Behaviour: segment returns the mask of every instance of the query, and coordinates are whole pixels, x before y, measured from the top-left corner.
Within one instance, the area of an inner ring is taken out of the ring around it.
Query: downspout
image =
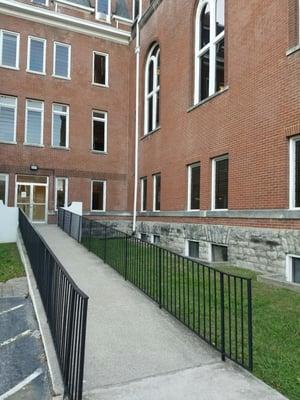
[[[133,216],[133,235],[136,231],[137,211],[137,207],[138,185],[138,166],[139,144],[139,108],[140,100],[139,102],[140,82],[140,23],[142,12],[142,0],[139,0],[139,7],[138,18],[136,28],[136,45],[135,49],[136,59],[136,102],[135,109],[136,107],[135,114],[135,149],[134,182],[134,193]]]

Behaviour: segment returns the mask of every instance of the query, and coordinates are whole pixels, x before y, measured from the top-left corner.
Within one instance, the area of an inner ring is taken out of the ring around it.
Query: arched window
[[[224,88],[224,41],[225,19],[225,0],[200,0],[198,6],[196,14],[195,45],[195,77],[194,100],[194,104],[196,104]]]
[[[159,127],[160,121],[160,111],[159,113],[160,105],[160,49],[158,44],[152,45],[152,47],[147,58],[145,74],[145,120],[144,127],[145,125],[144,134],[149,133]]]

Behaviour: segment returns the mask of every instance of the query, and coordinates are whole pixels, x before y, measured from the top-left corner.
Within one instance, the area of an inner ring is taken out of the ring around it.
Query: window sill
[[[55,146],[51,146],[52,149],[61,150],[70,151],[70,148],[69,147]]]
[[[141,140],[143,140],[150,136],[151,136],[155,133],[161,129],[160,125],[159,127],[156,128],[150,132],[147,133],[143,135],[140,139]]]
[[[60,76],[53,74],[52,73],[52,77],[58,79],[69,81],[71,80],[71,77],[66,77]]]
[[[26,69],[26,72],[32,74],[37,75],[46,76],[46,73],[45,72],[41,72],[33,71]]]
[[[94,154],[102,155],[106,155],[109,153],[106,151],[100,151],[91,149],[90,152]]]
[[[105,88],[109,88],[109,85],[107,84],[108,85],[104,84],[100,84],[93,82],[92,81],[92,86]]]
[[[3,65],[0,65],[1,68],[15,70],[17,71],[21,69],[19,67],[15,67]]]
[[[92,210],[89,212],[93,213],[98,214],[103,214],[107,211],[105,210]]]
[[[228,207],[227,209],[217,209],[213,208],[209,211],[216,212],[225,212],[229,211]]]
[[[34,144],[28,143],[24,143],[23,142],[24,146],[33,147],[43,148],[46,146],[39,144]]]
[[[289,48],[286,52],[286,56],[289,56],[299,51],[300,49],[300,44],[299,44],[295,46],[291,48]]]
[[[0,143],[3,144],[15,145],[18,143],[15,141],[10,141],[0,140]]]
[[[204,104],[223,94],[224,92],[228,91],[229,87],[230,86],[226,86],[225,88],[217,92],[203,100],[189,108],[187,111],[188,113],[196,109]]]

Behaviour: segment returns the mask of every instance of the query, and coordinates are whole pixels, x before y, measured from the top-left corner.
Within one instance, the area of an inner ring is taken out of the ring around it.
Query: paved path
[[[283,400],[282,396],[243,370],[229,362],[221,363],[219,354],[209,347],[195,335],[155,304],[103,262],[55,226],[41,224],[38,229],[56,255],[81,289],[90,297],[88,316],[84,391],[84,399],[89,400],[237,400]]]

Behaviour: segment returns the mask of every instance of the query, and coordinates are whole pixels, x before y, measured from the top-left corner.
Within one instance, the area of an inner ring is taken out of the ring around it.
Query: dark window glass
[[[64,45],[60,44],[56,44],[55,49],[55,74],[56,76],[67,77],[69,76],[69,46]]]
[[[160,175],[156,175],[155,178],[155,210],[158,211],[160,210],[160,206],[161,206],[160,202],[161,190],[161,177]]]
[[[106,67],[106,56],[94,53],[94,83],[100,84],[102,85],[106,85],[106,72],[107,74]]]
[[[141,236],[141,240],[145,242],[147,241],[147,234],[142,233]]]
[[[160,116],[160,93],[158,90],[156,100],[157,100],[156,107],[156,124],[157,128],[159,126]]]
[[[225,159],[221,160],[217,160],[215,166],[215,208],[218,209],[227,209],[228,207],[228,159]]]
[[[39,4],[46,5],[46,0],[33,0],[33,3]]]
[[[66,201],[66,183],[65,179],[57,179],[56,183],[57,199],[56,197],[57,204],[57,208],[61,207],[65,207],[67,205],[65,199]]]
[[[109,10],[109,0],[98,0],[97,3],[97,10],[99,13],[107,15]]]
[[[105,151],[105,121],[93,119],[93,150],[100,151]]]
[[[53,146],[62,147],[66,147],[67,143],[66,144],[67,124],[67,106],[59,105],[55,105],[53,111]]]
[[[31,39],[30,42],[30,52],[29,67],[30,71],[38,72],[43,73],[44,71],[44,47],[45,43],[46,42],[35,39]]]
[[[296,207],[300,207],[300,141],[296,141],[295,144],[295,205]]]
[[[204,8],[201,15],[201,19],[200,38],[200,49],[204,47],[205,45],[209,43],[210,39],[210,8],[208,3]]]
[[[151,93],[153,90],[153,86],[154,82],[153,78],[154,70],[154,64],[152,60],[149,65],[149,69],[148,84],[148,93]]]
[[[228,249],[226,246],[216,245],[213,244],[212,247],[212,261],[215,262],[224,262],[228,261]]]
[[[134,19],[138,17],[139,11],[139,0],[135,0],[134,7]]]
[[[153,97],[150,97],[148,100],[148,128],[148,132],[151,132],[153,129]]]
[[[216,36],[224,30],[224,19],[225,15],[224,4],[224,0],[217,0],[216,9]]]
[[[104,183],[102,182],[93,182],[92,193],[92,208],[93,210],[102,211],[104,210]]]
[[[146,211],[147,209],[147,179],[145,178],[141,181],[143,181],[142,190],[143,188],[142,201],[142,211]]]
[[[17,36],[14,34],[6,32],[3,32],[2,43],[2,65],[12,67],[17,67]]]
[[[153,235],[153,243],[157,245],[161,244],[160,243],[160,236],[158,235]]]
[[[6,179],[1,177],[0,178],[0,200],[2,200],[4,204],[6,203],[5,199],[6,191]]]
[[[216,48],[216,91],[218,91],[224,89],[224,39],[217,43]]]
[[[199,243],[195,241],[188,241],[188,253],[189,257],[195,258],[199,258]]]
[[[205,54],[200,57],[200,75],[201,79],[199,80],[200,86],[200,96],[201,94],[200,100],[202,100],[206,99],[209,95],[209,64],[210,60],[209,56],[209,52],[208,50]]]
[[[292,278],[293,282],[298,283],[300,284],[300,259],[295,257],[293,258],[292,267],[293,269],[292,274]]]
[[[199,209],[200,207],[200,167],[199,165],[197,166],[191,166],[190,175],[190,209]]]

